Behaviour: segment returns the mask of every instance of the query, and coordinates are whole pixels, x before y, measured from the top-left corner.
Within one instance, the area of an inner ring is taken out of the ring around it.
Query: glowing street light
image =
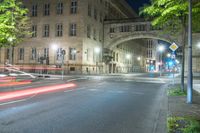
[[[137,60],[140,61],[141,59],[141,57],[138,57]]]
[[[160,45],[158,48],[159,51],[162,52],[166,49],[165,48],[163,45]]]
[[[171,56],[170,52],[169,54],[168,52],[167,57],[170,58]]]
[[[200,41],[197,45],[197,48],[200,48]]]
[[[131,57],[130,53],[129,55],[128,53],[126,56],[126,59],[130,59]]]
[[[180,62],[181,61],[175,60],[175,61],[178,65]]]
[[[101,48],[97,47],[94,49],[96,54],[99,54],[100,53],[100,49]]]
[[[52,44],[54,45],[51,45],[51,47],[53,50],[57,50],[58,46],[56,44]]]

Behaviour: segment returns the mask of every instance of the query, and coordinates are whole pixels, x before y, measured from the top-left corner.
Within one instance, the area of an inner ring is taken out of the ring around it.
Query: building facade
[[[31,28],[32,34],[26,37],[24,41],[20,44],[14,47],[14,60],[13,64],[23,66],[28,66],[35,67],[42,66],[46,65],[54,67],[61,67],[61,66],[65,68],[65,73],[98,73],[103,72],[102,54],[103,46],[103,24],[104,20],[111,19],[116,19],[131,18],[137,15],[135,13],[124,0],[114,1],[116,0],[28,0],[23,0],[24,5],[29,9],[29,14],[31,22]],[[9,63],[11,55],[11,48],[1,48],[1,63]]]

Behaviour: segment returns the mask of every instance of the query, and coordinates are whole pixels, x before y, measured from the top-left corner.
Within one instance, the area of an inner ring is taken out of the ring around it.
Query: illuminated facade
[[[102,54],[103,44],[103,24],[104,20],[110,19],[114,19],[131,18],[137,15],[135,13],[124,0],[117,0],[119,1],[111,0],[58,0],[23,0],[24,4],[29,10],[29,15],[31,19],[31,25],[32,35],[27,37],[21,44],[14,48],[14,64],[24,66],[32,66],[34,67],[47,65],[48,66],[54,66],[61,67],[62,63],[64,64],[65,73],[98,73],[103,72]],[[10,56],[10,48],[2,48],[1,57],[1,63],[9,62]],[[62,53],[63,49],[66,55],[62,56]],[[62,62],[63,56],[64,58],[63,62]]]

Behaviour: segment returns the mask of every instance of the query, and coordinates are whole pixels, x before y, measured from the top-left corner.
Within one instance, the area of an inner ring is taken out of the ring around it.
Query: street
[[[98,76],[95,78],[84,79],[70,82],[76,85],[74,88],[38,95],[31,96],[21,100],[0,104],[0,133],[162,133],[166,132],[166,125],[167,109],[165,87],[165,80],[159,79],[159,77],[151,77],[153,76],[148,74],[146,75],[124,75],[102,76]],[[57,80],[52,80],[51,82],[57,82]]]

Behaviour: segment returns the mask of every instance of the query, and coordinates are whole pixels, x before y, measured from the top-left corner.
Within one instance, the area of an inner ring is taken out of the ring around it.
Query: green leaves
[[[28,10],[24,8],[23,7],[22,3],[17,0],[2,0],[0,3],[0,46],[6,46],[15,45],[21,41],[23,36],[27,34],[28,32],[27,30],[29,26],[29,19],[26,15],[28,12]],[[9,41],[9,39],[11,40],[13,41]]]
[[[166,25],[168,26],[172,26],[177,25],[176,27],[180,27],[179,31],[180,30],[184,30],[178,25],[182,25],[182,28],[186,26],[187,26],[187,21],[184,21],[185,17],[186,19],[188,15],[188,1],[186,0],[151,0],[151,5],[146,5],[140,9],[140,15],[141,15],[149,19],[149,17],[152,21],[153,26],[158,26],[163,27],[163,25],[165,29]],[[196,2],[198,1],[194,2],[193,3],[193,10],[192,8],[193,16],[193,22],[195,26],[197,25],[200,25],[199,16],[200,18],[200,2]],[[195,30],[197,30],[196,27],[195,27]],[[173,28],[169,28],[167,29],[171,29]],[[171,23],[171,25],[168,24]],[[178,30],[177,28],[176,30]],[[172,20],[174,21],[171,21]]]

